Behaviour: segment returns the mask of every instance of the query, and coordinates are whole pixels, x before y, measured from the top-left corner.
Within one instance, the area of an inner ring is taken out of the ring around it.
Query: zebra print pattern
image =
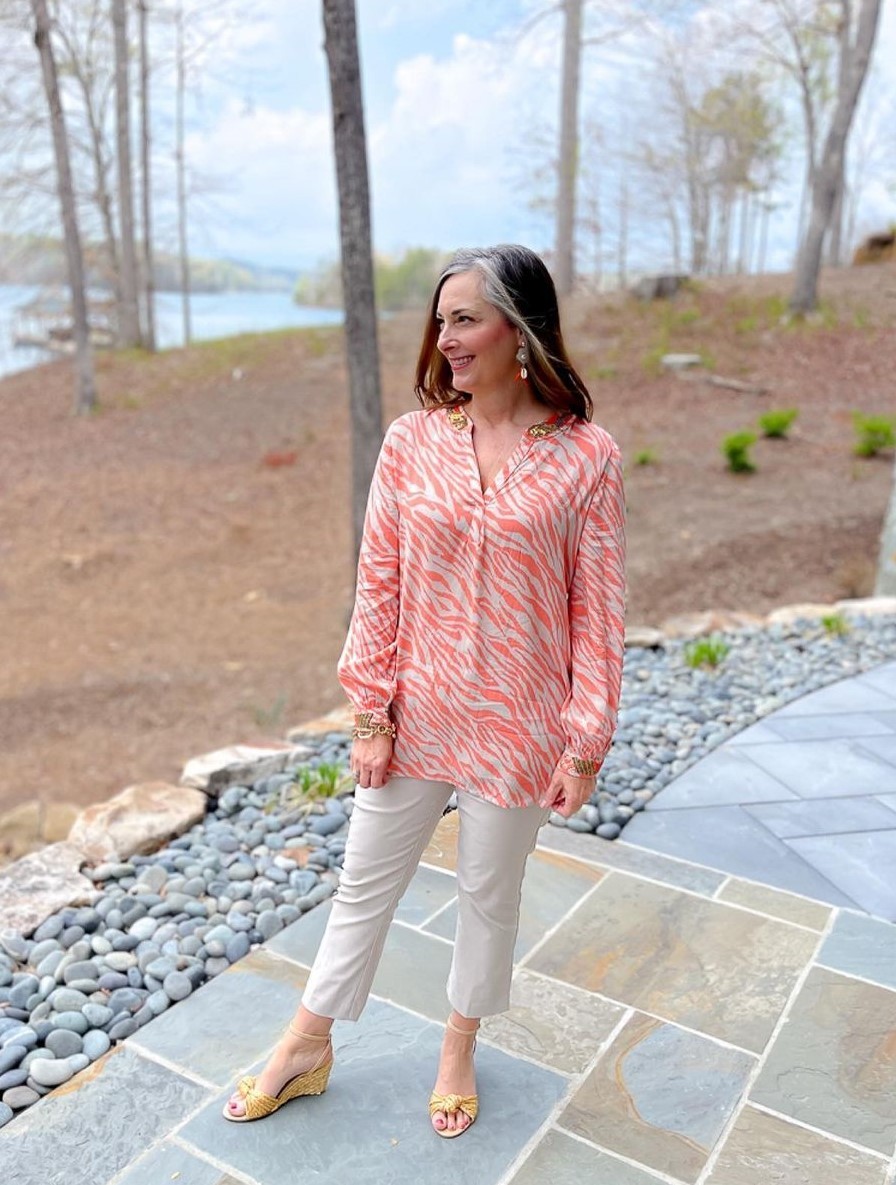
[[[446,781],[501,806],[547,805],[547,788],[556,767],[574,775],[577,761],[603,762],[615,729],[624,652],[625,534],[621,456],[607,431],[571,416],[553,417],[525,433],[490,487],[482,493],[469,418],[457,409],[403,414],[387,431],[370,493],[359,565],[355,609],[338,670],[340,682],[355,710],[398,726],[389,775]]]

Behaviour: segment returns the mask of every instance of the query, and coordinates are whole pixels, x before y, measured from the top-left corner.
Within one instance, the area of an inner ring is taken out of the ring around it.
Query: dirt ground
[[[88,803],[141,779],[176,779],[187,757],[233,742],[277,734],[342,702],[333,670],[343,638],[352,580],[348,514],[349,464],[346,380],[339,331],[310,330],[233,339],[151,358],[124,354],[99,358],[100,412],[86,419],[72,416],[73,384],[68,363],[56,363],[0,381],[0,811],[32,799]],[[870,593],[882,521],[893,478],[892,453],[864,461],[853,456],[852,410],[896,416],[896,266],[883,265],[825,277],[826,308],[815,323],[790,328],[780,324],[782,277],[706,283],[672,301],[643,306],[627,299],[577,300],[567,311],[567,341],[595,395],[595,419],[616,435],[626,460],[629,531],[629,623],[660,624],[668,615],[711,607],[763,612],[781,604]],[[415,406],[410,381],[422,317],[408,313],[384,325],[382,351],[387,419]],[[754,426],[762,410],[797,407],[800,415],[787,441],[760,440],[753,451],[758,472],[742,477],[727,473],[719,445],[726,434]],[[702,353],[706,367],[687,379],[660,372],[658,357],[665,351]],[[710,385],[709,372],[769,388],[762,396]],[[634,461],[646,449],[654,455],[650,465]]]

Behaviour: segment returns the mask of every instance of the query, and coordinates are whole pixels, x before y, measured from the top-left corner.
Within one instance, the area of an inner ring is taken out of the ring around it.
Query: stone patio
[[[443,819],[394,921],[369,1006],[359,1024],[335,1027],[336,1066],[326,1096],[297,1101],[262,1123],[230,1125],[219,1114],[237,1077],[260,1067],[300,997],[329,906],[318,907],[0,1130],[0,1181],[26,1185],[285,1185],[312,1181],[320,1185],[583,1185],[896,1185],[896,926],[870,914],[895,886],[894,861],[857,876],[862,863],[827,863],[792,845],[810,828],[822,851],[840,852],[842,835],[896,835],[895,714],[868,700],[865,676],[860,710],[843,685],[819,712],[787,709],[724,747],[698,782],[683,774],[615,843],[545,827],[525,883],[512,1010],[484,1023],[476,1057],[481,1109],[477,1125],[459,1140],[442,1141],[430,1130],[426,1106],[438,1054],[454,919],[456,814]],[[718,829],[713,811],[738,811],[769,837],[764,847],[737,847],[735,826]],[[865,801],[847,834],[822,826],[845,815],[818,810],[818,803]],[[792,747],[837,745],[817,784],[808,777],[817,754]],[[896,663],[870,688],[896,702]],[[678,819],[675,843],[648,818]],[[881,743],[857,753],[845,736]],[[867,713],[888,730],[868,732]],[[747,813],[776,806],[761,822]]]

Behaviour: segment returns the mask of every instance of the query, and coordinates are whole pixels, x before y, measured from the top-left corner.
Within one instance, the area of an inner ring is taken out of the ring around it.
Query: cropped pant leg
[[[315,1014],[340,1019],[357,1020],[366,1002],[396,906],[409,883],[454,788],[447,783],[395,777],[380,789],[357,788],[339,886],[333,900],[332,911],[301,1000]]]
[[[453,960],[448,982],[448,997],[452,1007],[465,1017],[484,1017],[505,1011],[509,1008],[514,949],[519,925],[521,890],[527,859],[536,844],[538,831],[551,813],[541,806],[504,808],[464,792],[457,793],[460,817],[457,868],[458,912]]]

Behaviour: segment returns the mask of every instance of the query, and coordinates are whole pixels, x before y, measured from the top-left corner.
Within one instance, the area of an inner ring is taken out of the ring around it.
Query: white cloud
[[[260,106],[248,109],[235,100],[230,101],[208,133],[194,133],[188,138],[187,153],[191,168],[200,174],[212,174],[225,178],[231,193],[218,203],[226,215],[231,229],[226,238],[222,227],[208,227],[208,236],[222,253],[242,255],[287,266],[298,258],[311,260],[331,252],[335,241],[335,201],[329,112],[296,109],[280,111]],[[237,237],[241,246],[233,251],[228,243]]]

